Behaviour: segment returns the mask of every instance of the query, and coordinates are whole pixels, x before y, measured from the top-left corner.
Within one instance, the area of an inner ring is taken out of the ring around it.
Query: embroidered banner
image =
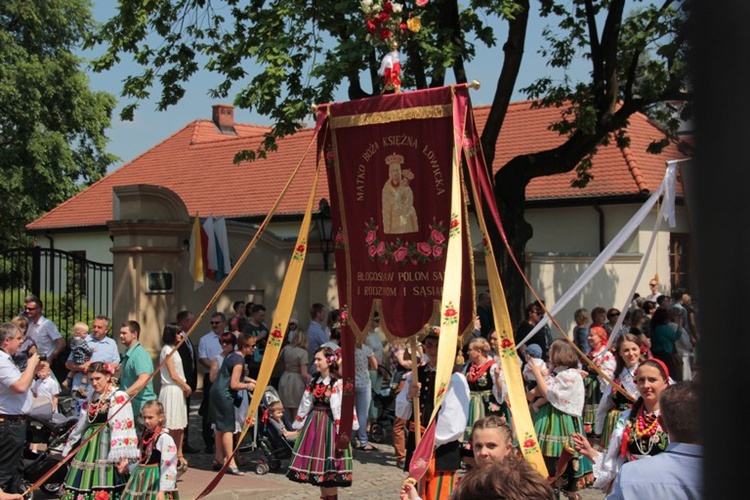
[[[323,153],[327,169],[335,234],[335,253],[340,303],[348,307],[347,325],[360,340],[369,329],[373,310],[380,311],[380,328],[388,335],[404,338],[417,334],[427,325],[438,325],[441,320],[441,301],[445,279],[447,245],[453,224],[467,225],[463,210],[453,214],[450,199],[452,153],[453,149],[452,92],[450,87],[388,95],[348,102],[322,105],[318,108],[318,122],[327,122],[328,133],[319,135],[319,147]],[[447,313],[457,317],[460,336],[473,328],[474,306],[474,284],[469,239],[464,240],[460,303],[447,304]]]

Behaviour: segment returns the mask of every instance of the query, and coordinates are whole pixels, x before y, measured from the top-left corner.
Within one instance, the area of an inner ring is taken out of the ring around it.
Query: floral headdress
[[[389,51],[398,47],[414,33],[418,32],[421,27],[421,18],[414,15],[413,11],[405,12],[403,4],[386,0],[361,0],[360,8],[365,15],[365,21],[368,32],[366,40],[374,46],[381,45]],[[424,7],[429,0],[416,0],[417,7]]]
[[[113,374],[115,373],[116,369],[116,364],[114,363],[104,363],[104,367],[108,373]]]
[[[339,348],[335,349],[331,349],[333,354],[329,355],[325,354],[326,363],[329,365],[336,363],[339,363],[341,360],[342,352],[343,351]]]

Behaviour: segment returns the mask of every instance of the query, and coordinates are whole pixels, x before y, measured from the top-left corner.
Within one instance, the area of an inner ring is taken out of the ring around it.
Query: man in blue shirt
[[[308,327],[308,352],[310,360],[314,360],[315,351],[325,343],[329,341],[329,336],[323,325],[326,316],[325,307],[322,303],[315,303],[311,305],[310,314],[311,321]],[[309,368],[311,374],[315,373],[314,362],[311,362]]]
[[[70,390],[73,395],[76,395],[81,383],[84,373],[92,362],[96,362],[113,363],[119,366],[120,357],[117,345],[115,340],[107,336],[109,329],[109,319],[105,316],[99,315],[94,318],[91,334],[85,340],[93,352],[89,361],[79,365],[74,362],[72,352],[68,357],[65,366],[67,370],[75,372]],[[89,387],[84,387],[82,393],[84,395],[90,392]]]
[[[693,381],[684,381],[669,386],[660,394],[659,403],[660,413],[658,417],[660,425],[668,432],[670,442],[665,451],[652,457],[630,462],[623,465],[615,481],[612,492],[605,498],[610,499],[655,499],[664,500],[699,499],[703,497],[703,449],[700,438],[700,419],[699,384]]]

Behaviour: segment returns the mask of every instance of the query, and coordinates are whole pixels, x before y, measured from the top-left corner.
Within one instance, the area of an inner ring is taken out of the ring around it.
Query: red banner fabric
[[[421,332],[425,326],[439,324],[447,242],[452,226],[466,213],[452,214],[450,207],[451,164],[454,145],[453,87],[394,94],[348,102],[322,105],[318,109],[318,123],[326,122],[319,136],[319,149],[326,163],[335,233],[335,253],[340,304],[347,307],[347,324],[359,339],[369,330],[372,311],[380,311],[380,325],[385,334],[405,338]],[[471,329],[475,312],[472,254],[468,237],[463,239],[465,257],[460,304],[455,304],[455,312],[460,311],[459,333]]]

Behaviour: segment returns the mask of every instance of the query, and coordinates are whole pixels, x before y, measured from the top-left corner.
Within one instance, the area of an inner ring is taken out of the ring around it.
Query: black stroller
[[[368,439],[375,443],[383,443],[387,440],[388,433],[392,430],[395,417],[395,402],[396,390],[401,378],[399,373],[397,377],[393,377],[387,369],[381,366],[379,369],[383,377],[382,386],[378,388],[372,387],[372,400],[378,416],[370,422],[370,428],[368,434]]]
[[[282,461],[292,457],[293,447],[281,433],[272,423],[268,408],[271,403],[280,401],[277,391],[270,385],[264,393],[259,410],[259,417],[257,420],[257,436],[256,440],[257,448],[261,450],[264,458],[260,460],[256,466],[256,473],[260,475],[280,469],[282,465]]]

